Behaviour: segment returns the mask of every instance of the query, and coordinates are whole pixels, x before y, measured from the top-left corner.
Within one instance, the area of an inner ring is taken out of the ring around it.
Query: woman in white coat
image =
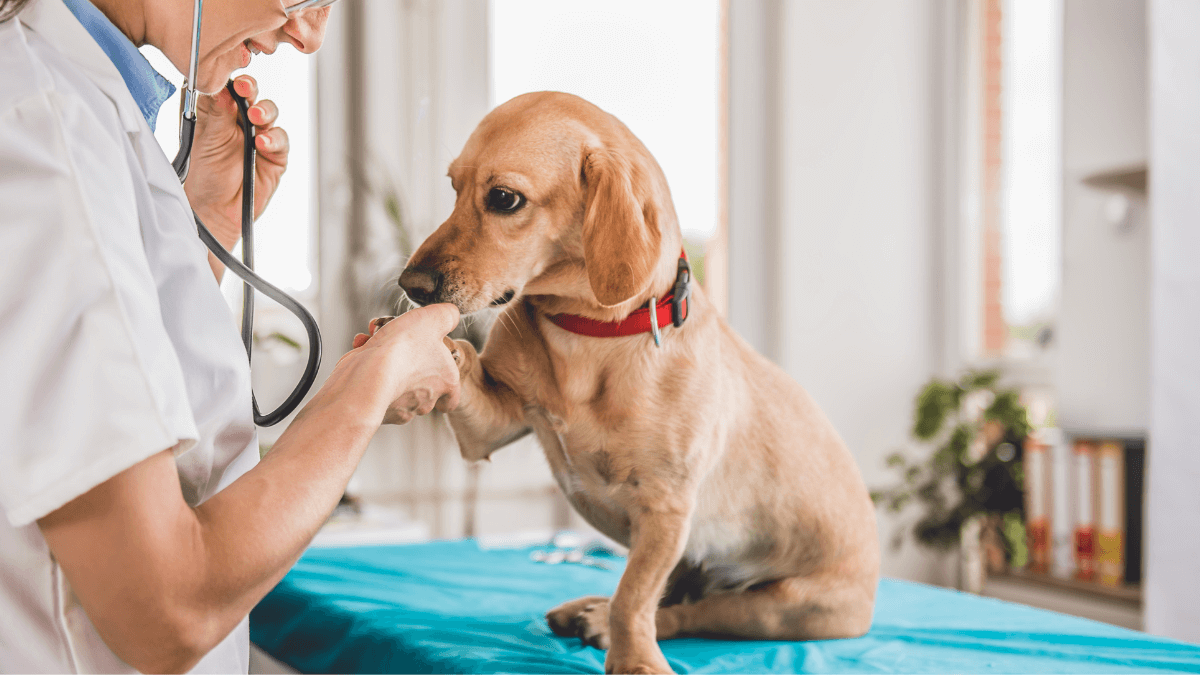
[[[192,0],[0,0],[0,394],[0,672],[246,672],[248,655],[247,614],[289,568],[333,509],[376,428],[458,402],[457,368],[441,340],[459,318],[451,306],[433,306],[404,315],[369,338],[361,335],[262,462],[258,461],[247,359],[217,283],[223,271],[198,240],[189,209],[194,208],[222,242],[231,247],[238,233],[242,143],[231,98],[223,92],[204,100],[186,195],[149,127],[170,88],[141,58],[135,46],[152,43],[185,72],[191,46]],[[218,93],[234,69],[286,43],[309,54],[319,48],[329,8],[284,13],[296,0],[205,0],[198,89]],[[269,100],[258,102],[255,81],[239,77],[236,87],[251,100],[250,120],[258,127],[260,212],[286,166],[288,143]]]

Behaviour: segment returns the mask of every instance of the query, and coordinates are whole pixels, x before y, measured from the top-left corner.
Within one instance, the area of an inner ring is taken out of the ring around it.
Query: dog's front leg
[[[656,612],[670,574],[682,556],[687,541],[693,505],[675,486],[654,486],[654,482],[632,478],[626,487],[634,496],[630,512],[631,538],[627,567],[609,604],[609,634],[611,646],[606,657],[606,673],[667,673],[672,672],[657,643]]]
[[[459,405],[448,417],[463,458],[472,461],[485,459],[495,450],[529,433],[530,429],[525,420],[524,407],[517,393],[495,375],[469,342],[447,338],[447,346],[451,349],[460,371],[461,391]]]

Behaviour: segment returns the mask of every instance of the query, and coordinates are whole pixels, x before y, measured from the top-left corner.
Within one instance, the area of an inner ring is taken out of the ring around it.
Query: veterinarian
[[[252,416],[250,370],[233,318],[217,287],[223,271],[197,238],[192,207],[228,249],[238,236],[242,141],[232,97],[221,89],[233,71],[285,44],[307,54],[320,48],[330,7],[284,12],[299,0],[206,0],[197,83],[202,96],[190,176],[182,187],[151,131],[171,87],[141,56],[136,45],[153,44],[185,73],[191,48],[192,0],[0,0],[0,369],[0,672],[247,672],[249,611],[281,578],[330,514],[377,427],[458,404],[458,371],[442,340],[459,319],[453,306],[437,305],[408,313],[354,344],[260,464]],[[251,102],[248,118],[257,128],[259,214],[285,171],[289,145],[272,102],[259,99],[255,80],[239,76],[235,88]]]

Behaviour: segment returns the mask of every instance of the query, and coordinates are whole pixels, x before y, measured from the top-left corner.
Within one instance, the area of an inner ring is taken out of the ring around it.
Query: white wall
[[[1200,168],[1200,42],[1200,4],[1192,0],[1151,0],[1149,7],[1151,122],[1151,197],[1154,207],[1151,253],[1151,397],[1146,550],[1145,623],[1147,631],[1200,644],[1200,585],[1195,574],[1200,564],[1200,538],[1197,534],[1197,519],[1200,515],[1200,368],[1200,230],[1200,189],[1196,189]]]
[[[857,459],[868,485],[887,485],[896,478],[884,469],[884,457],[908,440],[915,394],[942,365],[940,294],[942,196],[943,28],[950,3],[928,0],[883,4],[868,0],[763,2],[737,0],[731,4],[730,217],[730,315],[733,326],[807,388],[828,414]],[[953,567],[914,546],[910,538],[899,556],[884,550],[884,574],[953,585]],[[887,544],[894,522],[881,520],[881,541]]]
[[[1084,176],[1147,162],[1146,80],[1147,76],[1146,7],[1144,0],[1066,0],[1064,7],[1063,112],[1063,288],[1057,332],[1057,383],[1061,425],[1069,431],[1085,434],[1143,435],[1147,427],[1149,386],[1149,223],[1143,206],[1139,206],[1131,232],[1123,233],[1104,216],[1105,204],[1112,194],[1082,184]]]

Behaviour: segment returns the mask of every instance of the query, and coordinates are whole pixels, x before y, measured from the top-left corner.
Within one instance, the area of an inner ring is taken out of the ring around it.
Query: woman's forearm
[[[225,638],[286,572],[334,508],[377,425],[373,415],[356,414],[354,410],[315,401],[304,410],[263,462],[197,508],[189,508],[183,499],[172,451],[166,450],[138,463],[38,521],[42,533],[97,631],[114,653],[142,672],[185,672]]]
[[[314,400],[288,428],[261,463],[195,510],[203,542],[205,582],[197,587],[199,604],[224,617],[220,629],[230,631],[288,571],[336,506],[379,423],[336,403],[327,405]]]
[[[380,330],[367,344],[347,353],[261,463],[194,509],[184,502],[172,451],[168,448],[126,469],[38,521],[46,541],[99,634],[118,656],[144,673],[188,670],[229,634],[290,567],[334,509],[378,425],[399,401],[413,399],[418,411],[427,410],[440,395],[456,395],[457,368],[441,340],[458,315],[444,307],[416,310]],[[426,397],[407,395],[414,390],[427,393]]]

